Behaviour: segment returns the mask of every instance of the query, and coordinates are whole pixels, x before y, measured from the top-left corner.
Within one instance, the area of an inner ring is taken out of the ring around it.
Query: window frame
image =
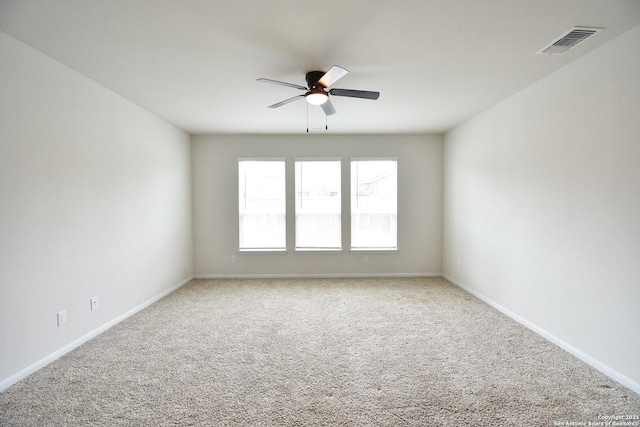
[[[288,211],[287,182],[287,158],[282,156],[254,156],[250,157],[238,157],[236,163],[236,181],[237,201],[236,206],[237,230],[237,254],[286,254],[288,251],[287,215]],[[282,162],[284,169],[284,229],[284,247],[272,248],[247,248],[245,249],[241,247],[240,226],[240,204],[241,200],[240,185],[240,163],[244,161],[249,162]]]
[[[295,254],[325,254],[329,253],[338,254],[343,252],[344,228],[343,224],[344,216],[344,209],[343,196],[344,192],[343,171],[344,164],[342,157],[332,156],[322,156],[318,157],[294,157],[293,162],[293,167],[294,171],[293,178],[293,214],[293,231],[294,235],[293,240],[293,246]],[[321,247],[305,249],[297,247],[297,219],[298,211],[297,186],[298,184],[297,179],[296,164],[299,162],[339,162],[339,198],[340,208],[339,213],[340,217],[339,222],[339,248],[321,248]]]
[[[294,254],[341,254],[345,249],[352,253],[374,253],[379,254],[399,252],[400,248],[399,220],[400,188],[399,160],[397,156],[360,156],[348,157],[346,162],[343,156],[307,156],[301,157],[275,156],[250,156],[246,157],[237,157],[235,178],[236,178],[237,203],[235,205],[236,212],[237,254],[287,254],[291,245]],[[296,164],[300,161],[340,161],[340,249],[329,248],[325,249],[320,248],[302,249],[296,247],[296,212],[297,206],[296,195]],[[273,161],[282,162],[284,167],[284,248],[250,248],[244,249],[240,247],[240,182],[240,165],[241,161]],[[353,247],[353,226],[352,186],[353,182],[352,165],[353,161],[395,161],[395,179],[395,217],[395,248],[387,247]],[[289,214],[293,211],[293,215]]]
[[[349,251],[353,253],[375,253],[379,254],[388,253],[398,253],[400,248],[399,241],[399,231],[398,210],[400,194],[399,189],[399,161],[397,156],[356,156],[350,157],[348,166],[349,170],[349,219],[349,234],[348,238],[349,244]],[[353,216],[354,215],[352,186],[354,178],[352,172],[352,163],[355,161],[394,161],[396,166],[395,200],[396,230],[395,248],[389,247],[353,247]]]

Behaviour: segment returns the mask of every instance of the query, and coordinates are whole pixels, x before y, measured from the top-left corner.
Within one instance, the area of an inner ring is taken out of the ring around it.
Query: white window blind
[[[239,179],[239,251],[278,251],[286,249],[286,215],[285,184],[285,161],[281,159],[269,159],[251,160],[239,159],[238,163]]]
[[[351,164],[351,250],[397,250],[397,159],[352,159]]]
[[[295,240],[296,250],[341,250],[341,160],[332,159],[295,160]]]

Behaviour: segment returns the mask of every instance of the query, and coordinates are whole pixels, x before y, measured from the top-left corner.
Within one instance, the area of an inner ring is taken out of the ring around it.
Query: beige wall
[[[189,135],[37,51],[0,32],[0,390],[36,364],[45,362],[144,303],[157,297],[191,276],[193,265],[190,146]],[[67,310],[67,323],[59,328],[56,323],[56,312]],[[99,309],[91,312],[89,299],[99,297]]]
[[[437,274],[441,272],[442,137],[422,135],[386,135],[364,136],[308,135],[261,136],[257,135],[231,136],[200,135],[192,138],[195,246],[195,271],[197,275],[223,276],[228,275],[250,276],[283,275],[312,275]],[[297,254],[293,252],[293,157],[342,157],[343,161],[343,199],[343,235],[349,231],[347,203],[349,191],[348,163],[351,156],[398,156],[398,239],[399,251],[395,253],[368,253],[369,261],[365,264],[363,254],[350,252],[346,246],[341,254]],[[288,253],[284,255],[270,254],[237,254],[238,213],[237,158],[255,156],[286,157],[288,170]],[[231,263],[231,255],[236,256],[237,262]]]
[[[637,27],[518,93],[446,134],[444,162],[444,272],[449,277],[541,331],[640,393],[640,138],[640,27]],[[553,57],[541,57],[540,61],[553,61]]]

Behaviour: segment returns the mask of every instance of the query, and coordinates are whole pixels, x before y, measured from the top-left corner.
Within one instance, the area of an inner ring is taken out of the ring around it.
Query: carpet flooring
[[[595,425],[609,417],[632,417],[640,415],[640,397],[442,278],[362,278],[354,279],[197,279],[0,393],[0,426],[176,426],[532,426]]]

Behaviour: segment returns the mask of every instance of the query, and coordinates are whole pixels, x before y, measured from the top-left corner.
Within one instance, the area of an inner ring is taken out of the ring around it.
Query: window
[[[351,250],[397,250],[397,159],[352,159],[351,164]]]
[[[285,159],[268,159],[239,159],[238,163],[239,183],[239,251],[286,251],[286,211],[285,188]]]
[[[341,161],[337,159],[312,159],[306,160],[296,159],[295,164],[295,246],[297,251],[314,250],[341,250]]]

